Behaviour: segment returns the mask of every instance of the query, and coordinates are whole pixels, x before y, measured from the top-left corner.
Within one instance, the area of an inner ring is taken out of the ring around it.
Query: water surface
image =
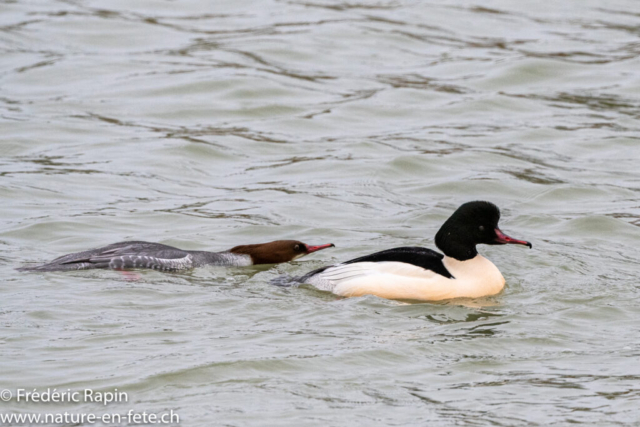
[[[640,39],[640,9],[635,1],[530,2],[300,1],[65,1],[0,3],[0,17],[0,323],[0,388],[125,390],[127,403],[21,404],[14,399],[0,404],[3,412],[177,412],[184,426],[559,425],[636,425],[640,420],[640,285],[638,280],[640,233]],[[308,288],[277,288],[268,281],[394,246],[417,245],[432,247],[436,229],[460,203],[488,199],[502,208],[504,232],[533,242],[534,250],[517,247],[480,248],[503,272],[508,286],[501,295],[477,301],[407,304],[370,297],[342,299]],[[16,273],[15,267],[126,239],[155,241],[188,249],[221,250],[243,243],[295,238],[313,244],[333,242],[337,247],[285,265],[241,269],[210,268],[175,274],[141,272],[137,282],[110,271],[38,274]]]

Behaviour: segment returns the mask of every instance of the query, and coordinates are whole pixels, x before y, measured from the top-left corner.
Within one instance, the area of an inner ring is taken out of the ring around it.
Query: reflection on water
[[[184,425],[211,425],[212,418],[229,425],[567,424],[631,424],[638,420],[638,254],[640,216],[638,190],[638,15],[631,0],[606,5],[594,2],[545,4],[497,1],[490,4],[314,1],[122,2],[73,0],[39,3],[5,2],[0,5],[0,127],[0,234],[3,388],[117,388],[128,392],[136,411],[178,410]],[[535,242],[533,252],[491,246],[480,250],[501,269],[509,284],[502,294],[488,299],[426,303],[387,301],[372,297],[345,299],[307,287],[271,286],[276,277],[295,277],[318,267],[393,246],[433,245],[435,231],[460,202],[487,198],[502,207],[504,228]],[[126,239],[155,241],[195,250],[219,250],[240,244],[282,239],[336,242],[337,250],[283,265],[243,269],[211,268],[173,274],[142,271],[136,281],[110,271],[19,275],[14,267]],[[88,403],[55,409],[83,412],[98,410]],[[9,411],[39,411],[13,401],[6,404]]]

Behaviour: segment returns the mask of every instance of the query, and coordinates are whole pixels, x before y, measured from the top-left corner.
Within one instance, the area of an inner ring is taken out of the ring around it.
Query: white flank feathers
[[[492,262],[477,254],[475,258],[465,261],[459,261],[445,256],[442,262],[455,279],[450,279],[436,273],[411,264],[400,262],[364,262],[349,264],[337,264],[310,278],[306,282],[322,290],[329,291],[341,296],[349,297],[367,295],[374,295],[384,298],[434,301],[462,297],[475,298],[497,294],[503,289],[505,281],[501,273]]]

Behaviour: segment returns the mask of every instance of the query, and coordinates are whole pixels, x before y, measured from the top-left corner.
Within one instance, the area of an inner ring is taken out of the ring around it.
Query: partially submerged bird
[[[329,291],[340,296],[350,297],[370,294],[389,299],[400,299],[433,301],[463,297],[475,298],[497,294],[504,288],[505,280],[496,266],[477,252],[476,245],[481,244],[497,245],[516,244],[532,247],[530,242],[510,238],[497,227],[500,216],[499,210],[493,203],[482,201],[467,202],[459,207],[442,226],[435,236],[436,245],[444,254],[421,247],[402,247],[386,250],[315,270],[298,279],[302,283],[310,284],[321,290]]]
[[[162,271],[176,271],[209,265],[216,266],[248,266],[260,264],[273,264],[291,261],[320,250],[335,246],[331,244],[326,244],[314,246],[293,240],[280,240],[267,243],[237,246],[227,251],[219,252],[193,251],[183,250],[167,245],[138,241],[119,242],[100,248],[61,256],[46,264],[32,267],[22,267],[17,270],[24,271],[63,271],[93,269],[118,269],[146,268]]]

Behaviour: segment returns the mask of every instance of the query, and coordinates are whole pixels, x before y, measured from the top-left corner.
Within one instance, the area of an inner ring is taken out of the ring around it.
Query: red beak
[[[494,241],[494,243],[501,244],[518,244],[527,246],[532,249],[532,244],[529,242],[512,238],[504,234],[500,229],[496,228],[495,231],[497,237]]]
[[[314,252],[331,247],[335,247],[335,245],[331,243],[329,244],[319,245],[315,246],[309,245],[306,246],[307,250],[307,253],[311,253]]]

